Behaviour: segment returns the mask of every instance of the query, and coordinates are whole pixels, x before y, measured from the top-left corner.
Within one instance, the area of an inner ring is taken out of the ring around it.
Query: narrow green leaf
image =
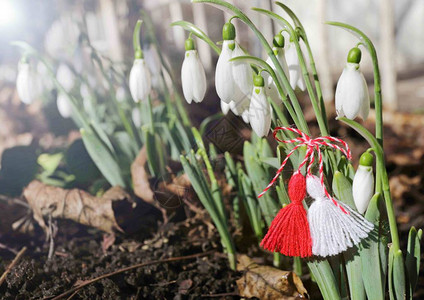
[[[325,300],[336,300],[341,299],[340,293],[338,288],[337,283],[330,265],[327,260],[321,260],[317,261],[311,261],[307,263],[310,270],[318,285],[324,299]]]
[[[394,253],[393,264],[393,284],[395,295],[397,300],[404,299],[406,299],[406,288],[405,271],[405,267],[404,263],[403,254],[401,250],[399,250]]]
[[[380,208],[382,204],[381,194],[377,193],[371,198],[365,217],[367,220],[374,224],[376,229],[369,235],[371,236],[362,242],[360,248],[360,253],[362,272],[362,276],[367,296],[369,300],[377,300],[384,299],[385,291],[384,285],[385,278],[384,268],[380,259],[380,247],[385,247],[381,243],[381,237],[378,229],[380,225]]]
[[[415,227],[411,227],[408,238],[407,252],[406,257],[405,264],[407,272],[408,277],[409,293],[409,298],[412,299],[413,294],[415,290],[417,284],[420,265],[421,245],[420,247],[421,240],[422,230],[417,231]]]
[[[352,209],[356,210],[356,207],[353,199],[352,186],[351,182],[340,172],[336,171],[333,178],[332,188],[337,198],[342,202],[346,204],[352,208]]]
[[[105,146],[97,137],[94,133],[81,128],[81,135],[85,146],[88,152],[96,165],[100,171],[112,186],[117,186],[126,187],[125,182],[121,174],[120,168],[115,159]]]
[[[357,246],[355,246],[342,254],[345,260],[346,269],[348,281],[350,295],[350,299],[355,300],[363,300],[367,299],[362,274],[361,258]]]

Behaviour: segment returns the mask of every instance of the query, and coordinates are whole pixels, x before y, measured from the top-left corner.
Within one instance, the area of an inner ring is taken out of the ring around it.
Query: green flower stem
[[[152,101],[150,95],[148,95],[147,104],[147,105],[149,116],[150,127],[151,133],[155,133],[154,119],[153,110]]]
[[[164,85],[165,93],[165,107],[166,105],[168,115],[174,115],[178,113],[182,120],[183,124],[187,127],[191,127],[191,122],[187,112],[184,107],[182,98],[175,92],[175,98],[176,110],[174,105],[171,100],[171,94],[167,86],[162,68],[160,68],[160,72],[162,80]],[[149,39],[154,46],[159,56],[161,64],[172,80],[172,88],[174,91],[178,91],[178,87],[176,86],[173,74],[160,49],[159,43],[156,36],[153,24],[149,15],[145,11],[141,11],[142,18],[145,22],[146,29]]]
[[[138,20],[135,26],[133,33],[133,44],[134,52],[141,51],[140,34],[141,26],[143,21],[142,20]]]
[[[307,49],[310,65],[312,71],[312,75],[314,79],[317,96],[321,110],[321,113],[324,118],[324,122],[328,131],[328,122],[326,116],[326,111],[320,83],[313,55],[305,30],[302,24],[294,12],[288,7],[284,4],[280,2],[275,3],[282,8],[290,16],[294,23],[296,28],[300,28],[300,36],[303,40]]]
[[[270,65],[263,60],[259,58],[253,56],[249,56],[240,56],[230,59],[230,61],[237,62],[242,61],[254,65],[260,66],[264,71],[268,72],[273,79],[279,93],[282,101],[294,122],[298,128],[301,124],[291,104],[288,100],[287,97],[275,72]],[[283,117],[281,120],[284,126],[290,126],[285,116],[280,116]]]
[[[374,78],[374,96],[376,116],[376,131],[375,135],[377,140],[382,147],[383,145],[383,125],[382,108],[381,85],[381,81],[376,51],[374,46],[370,39],[363,32],[356,28],[350,25],[338,22],[327,22],[327,24],[344,28],[355,35],[360,39],[362,45],[364,45],[369,52],[372,59]]]
[[[301,108],[293,89],[292,89],[283,69],[278,60],[274,54],[272,48],[269,44],[266,39],[263,35],[253,23],[241,10],[227,2],[220,0],[192,0],[193,3],[206,3],[222,7],[227,9],[225,10],[230,10],[242,21],[253,31],[258,38],[262,44],[266,52],[273,62],[278,74],[282,81],[284,87],[287,92],[292,103],[295,111],[300,122],[299,129],[308,134],[310,134],[308,127]]]
[[[382,191],[384,198],[389,221],[390,230],[391,234],[392,244],[394,251],[400,250],[399,236],[396,221],[396,217],[394,212],[393,203],[391,197],[389,182],[384,160],[384,154],[383,149],[378,140],[364,127],[360,124],[352,120],[350,120],[342,116],[339,120],[348,125],[355,130],[364,137],[374,150],[376,157],[376,169],[379,170],[381,185],[382,183]],[[377,194],[381,191],[376,191]]]

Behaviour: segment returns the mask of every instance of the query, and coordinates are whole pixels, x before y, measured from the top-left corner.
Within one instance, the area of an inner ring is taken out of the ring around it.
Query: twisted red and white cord
[[[274,139],[282,143],[291,144],[299,143],[288,153],[277,172],[276,174],[265,189],[258,195],[258,198],[262,197],[273,185],[280,175],[289,159],[292,154],[299,148],[303,146],[307,147],[305,156],[295,173],[299,173],[303,167],[308,163],[307,170],[307,175],[312,175],[311,171],[315,158],[315,153],[317,154],[318,160],[320,181],[325,194],[338,208],[346,214],[349,214],[329,193],[326,188],[324,182],[324,173],[323,156],[320,147],[322,146],[332,148],[341,152],[346,156],[349,161],[352,157],[350,149],[347,143],[341,139],[330,136],[319,137],[314,139],[298,129],[289,127],[276,127],[273,132]],[[288,140],[281,140],[276,135],[281,130],[286,131],[290,131],[299,135],[300,137]],[[337,145],[336,143],[343,145],[341,146]]]

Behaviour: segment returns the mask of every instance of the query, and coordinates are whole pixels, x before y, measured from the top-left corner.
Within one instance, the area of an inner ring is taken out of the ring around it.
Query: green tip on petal
[[[363,166],[372,166],[373,162],[373,155],[368,152],[364,152],[361,156],[360,159],[359,164]]]
[[[143,52],[141,49],[142,48],[137,48],[134,55],[135,59],[142,59],[144,57]]]
[[[229,22],[224,24],[222,32],[223,40],[234,40],[236,36],[235,26],[231,23]]]
[[[282,48],[284,47],[285,39],[284,41],[284,36],[280,33],[276,35],[275,34],[273,41],[273,45],[276,47]]]
[[[187,40],[186,38],[185,45],[185,50],[187,51],[191,50],[195,50],[195,46],[194,41],[192,38],[188,38]]]
[[[352,63],[354,63],[359,64],[361,60],[361,51],[358,47],[354,47],[349,51],[347,59],[347,62]]]
[[[260,75],[255,75],[253,81],[255,87],[264,87],[264,78]]]

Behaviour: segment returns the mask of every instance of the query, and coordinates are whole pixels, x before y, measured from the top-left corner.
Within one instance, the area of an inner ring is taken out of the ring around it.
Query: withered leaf
[[[122,201],[127,202],[128,206],[132,206],[131,197],[120,187],[113,187],[106,192],[102,197],[96,197],[80,189],[72,189],[68,190],[57,187],[47,185],[39,181],[34,180],[24,189],[23,194],[29,205],[33,213],[34,218],[41,227],[46,231],[47,227],[45,220],[49,215],[53,218],[69,219],[81,224],[94,227],[103,231],[110,233],[117,231],[123,232],[116,219],[113,207],[117,202],[121,203]]]
[[[246,255],[239,255],[238,258],[237,270],[244,273],[242,277],[236,281],[241,296],[249,298],[254,297],[261,299],[273,300],[276,299],[291,299],[308,298],[307,292],[300,279],[294,272],[281,270],[268,266],[262,266],[257,264]]]
[[[182,197],[186,197],[191,185],[187,175],[184,174],[176,176],[175,172],[169,169],[167,174],[162,174],[161,178],[151,178],[146,170],[147,154],[145,147],[143,147],[134,161],[131,166],[131,173],[135,195],[136,195],[148,203],[162,209],[174,209],[182,204]]]

